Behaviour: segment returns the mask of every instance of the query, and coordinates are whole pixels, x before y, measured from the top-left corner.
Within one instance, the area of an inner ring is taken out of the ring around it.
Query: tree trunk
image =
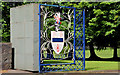
[[[90,50],[90,55],[89,59],[95,59],[99,57],[95,54],[95,53],[93,45],[93,42],[90,42],[89,46]]]
[[[114,49],[114,53],[113,58],[115,59],[119,58],[117,56],[117,46],[115,46]]]

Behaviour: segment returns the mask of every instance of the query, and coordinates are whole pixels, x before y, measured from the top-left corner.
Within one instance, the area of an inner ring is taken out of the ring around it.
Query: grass
[[[86,65],[85,69],[88,70],[118,70],[119,69],[120,71],[120,68],[117,67],[119,66],[118,62],[114,61],[86,61]]]
[[[120,62],[116,61],[85,61],[86,66],[85,69],[88,70],[120,70],[120,68],[118,68],[119,64],[117,63],[120,63]],[[95,48],[95,52],[98,57],[103,58],[112,58],[113,56],[114,50],[112,48],[108,48],[105,50],[96,50]],[[45,60],[44,63],[73,63],[73,61],[71,60]],[[86,56],[84,57],[89,58],[90,56],[90,51],[88,50],[86,50],[85,53]],[[120,57],[120,52],[119,54],[120,49],[118,49],[118,57]]]
[[[116,61],[86,61],[86,70],[120,70],[120,68],[117,67],[120,66],[119,64],[120,62]],[[113,48],[109,48],[109,47],[105,50],[96,50],[95,48],[95,52],[98,57],[103,58],[113,58],[114,51]],[[88,50],[85,51],[86,56],[84,57],[89,58],[90,56],[90,51]],[[117,56],[120,57],[120,47],[117,51]]]
[[[120,62],[114,61],[85,61],[85,68],[86,72],[88,70],[120,70],[119,66],[118,68],[119,64],[118,63]],[[69,60],[61,60],[63,61],[59,60],[47,60],[45,61],[46,65],[48,63],[73,63],[73,61]],[[58,66],[61,67],[62,69],[62,66]]]
[[[106,48],[106,50],[96,50],[95,48],[95,52],[98,57],[103,58],[112,58],[114,53],[114,52],[113,48],[108,48],[110,47]],[[90,57],[90,50],[86,50],[85,53],[85,57],[88,58]],[[120,48],[118,48],[117,53],[118,53],[117,56],[120,57]]]

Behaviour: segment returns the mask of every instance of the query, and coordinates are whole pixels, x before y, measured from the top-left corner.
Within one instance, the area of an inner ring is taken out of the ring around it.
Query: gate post
[[[85,8],[83,11],[83,67],[84,65],[83,70],[85,70]]]
[[[40,34],[41,34],[40,30],[41,24],[41,18],[40,9],[41,5],[39,5],[39,71],[40,73],[41,68],[40,63],[41,65],[40,58],[41,60],[40,55],[40,47],[41,49],[40,45],[41,46],[40,40],[41,42],[41,35]]]

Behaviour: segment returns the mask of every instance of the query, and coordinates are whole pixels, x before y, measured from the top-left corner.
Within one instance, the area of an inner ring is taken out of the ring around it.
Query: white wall
[[[39,49],[38,45],[39,41],[38,40],[39,36],[38,32],[39,34],[39,17],[38,15],[39,11],[38,6],[39,8],[39,4],[26,4],[28,5],[24,5],[13,8],[10,9],[10,20],[11,28],[10,26],[11,30],[11,39],[12,47],[15,48],[15,69],[29,70],[32,71],[38,71],[38,66],[39,68],[38,61],[39,60],[38,57]]]

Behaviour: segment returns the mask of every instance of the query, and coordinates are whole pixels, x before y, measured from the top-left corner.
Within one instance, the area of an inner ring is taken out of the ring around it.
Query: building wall
[[[13,44],[9,43],[0,43],[0,50],[1,48],[0,53],[0,60],[1,58],[0,63],[0,70],[7,70],[12,68],[12,47],[11,49],[12,46],[11,45]]]
[[[39,12],[39,4],[26,4],[28,5],[24,5],[13,8],[10,9],[10,20],[11,28],[10,26],[11,32],[11,39],[12,47],[15,48],[15,63],[14,61],[15,65],[14,64],[15,68],[16,69],[28,70],[33,71],[38,71],[39,66],[38,63],[39,57],[38,59],[39,47],[39,33],[38,35],[39,31],[39,20],[38,22],[39,18],[38,14]]]

